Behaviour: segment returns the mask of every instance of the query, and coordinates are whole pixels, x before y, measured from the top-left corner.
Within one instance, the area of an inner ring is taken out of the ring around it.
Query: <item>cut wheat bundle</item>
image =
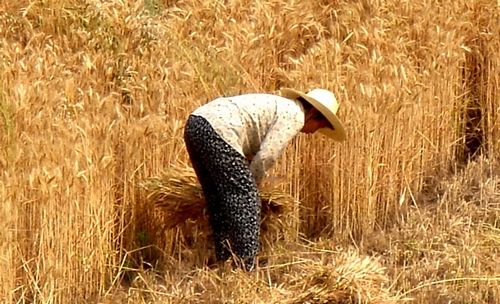
[[[331,256],[334,260],[321,260],[323,261],[305,259],[294,268],[297,270],[289,282],[289,293],[286,300],[279,302],[289,304],[310,303],[398,303],[399,298],[392,295],[388,286],[389,280],[386,274],[386,271],[377,258],[361,256],[355,251],[349,251],[347,252],[337,252]]]
[[[169,166],[160,176],[148,178],[139,184],[140,188],[145,192],[144,198],[148,206],[153,206],[161,210],[166,228],[173,228],[182,224],[189,220],[194,221],[206,221],[206,203],[204,199],[202,190],[195,173],[189,166]],[[276,190],[270,191],[261,191],[260,195],[262,204],[261,214],[262,216],[261,226],[266,230],[273,230],[287,228],[282,218],[286,215],[290,215],[295,205],[299,202],[290,195]]]

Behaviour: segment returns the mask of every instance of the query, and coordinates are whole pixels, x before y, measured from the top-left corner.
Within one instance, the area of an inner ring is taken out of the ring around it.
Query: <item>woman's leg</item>
[[[216,250],[224,251],[218,243],[223,242],[228,238],[231,250],[244,261],[246,270],[252,269],[254,265],[254,260],[259,247],[260,217],[260,201],[257,186],[249,168],[247,160],[221,138],[204,118],[193,116],[189,117],[185,130],[185,139],[190,157],[206,196],[210,220],[216,243]],[[216,254],[224,259],[226,252],[220,252]],[[216,236],[222,233],[223,237]]]
[[[211,173],[207,164],[217,160],[206,158],[207,150],[212,150],[205,141],[205,137],[203,135],[205,126],[195,117],[190,117],[186,124],[184,136],[187,150],[192,164],[202,188],[206,201],[209,218],[209,223],[212,229],[212,235],[214,240],[215,250],[217,260],[222,261],[227,260],[231,255],[227,245],[229,234],[226,229],[227,225],[219,209],[219,200],[216,186],[212,178]]]

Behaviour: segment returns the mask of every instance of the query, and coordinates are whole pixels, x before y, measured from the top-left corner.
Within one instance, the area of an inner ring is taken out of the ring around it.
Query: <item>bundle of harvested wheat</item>
[[[190,167],[184,166],[172,166],[167,169],[158,177],[151,177],[138,184],[145,192],[145,198],[147,201],[147,205],[157,207],[163,211],[166,228],[173,228],[189,220],[198,221],[206,221],[206,203],[204,199],[201,187],[194,172]],[[297,201],[288,194],[277,191],[261,191],[262,211],[262,225],[265,230],[273,230],[277,228],[281,229],[286,228],[281,218],[283,215],[289,215]]]
[[[280,302],[289,304],[308,303],[397,303],[399,299],[391,294],[388,287],[388,278],[385,269],[376,258],[360,256],[356,251],[349,251],[347,252],[335,252],[331,261],[305,260],[296,267],[297,271],[288,284],[289,290],[288,299]]]

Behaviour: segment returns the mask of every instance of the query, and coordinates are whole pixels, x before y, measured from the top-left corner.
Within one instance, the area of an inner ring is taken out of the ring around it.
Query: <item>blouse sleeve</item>
[[[279,157],[290,140],[294,138],[303,126],[304,122],[304,113],[297,107],[287,107],[283,109],[279,109],[276,117],[273,123],[268,130],[258,152],[257,152],[250,164],[250,169],[258,185],[260,185],[264,177],[267,170],[269,170]]]

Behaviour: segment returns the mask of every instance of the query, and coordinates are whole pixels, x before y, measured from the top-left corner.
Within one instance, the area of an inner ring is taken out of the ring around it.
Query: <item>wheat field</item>
[[[492,0],[421,1],[273,0],[3,0],[0,5],[0,303],[491,303],[500,303],[500,96],[500,3]],[[347,142],[335,143],[316,135],[300,135],[294,139],[265,181],[265,187],[291,195],[297,202],[283,221],[287,227],[272,232],[273,236],[262,247],[257,270],[248,274],[225,265],[212,267],[214,255],[207,227],[190,221],[171,229],[162,211],[147,203],[143,182],[174,166],[190,167],[181,135],[186,117],[193,109],[218,96],[254,92],[277,93],[282,86],[305,90],[320,87],[334,91],[341,104],[339,115],[349,133]]]

